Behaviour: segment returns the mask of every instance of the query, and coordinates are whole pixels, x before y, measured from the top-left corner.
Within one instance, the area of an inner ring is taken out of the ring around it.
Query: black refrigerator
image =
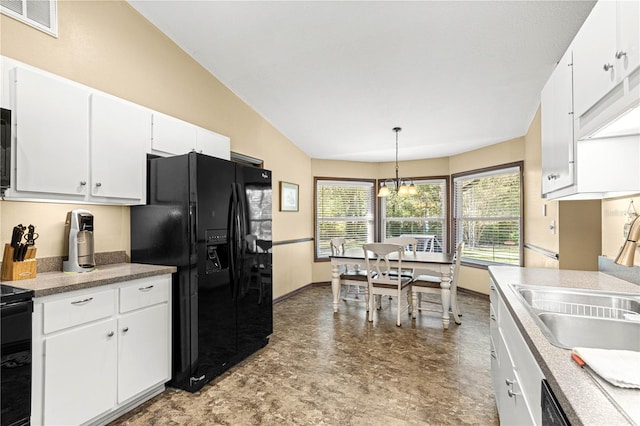
[[[147,205],[131,207],[131,262],[177,266],[177,272],[173,275],[172,296],[172,379],[168,385],[194,392],[201,388],[213,378],[267,344],[273,329],[272,312],[272,195],[270,171],[192,152],[181,156],[148,159]]]

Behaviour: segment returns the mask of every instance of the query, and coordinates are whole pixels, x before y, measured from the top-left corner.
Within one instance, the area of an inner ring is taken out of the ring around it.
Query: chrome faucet
[[[637,216],[632,223],[625,242],[618,255],[615,260],[615,263],[619,265],[631,267],[634,266],[634,257],[637,245],[640,238],[640,216]]]

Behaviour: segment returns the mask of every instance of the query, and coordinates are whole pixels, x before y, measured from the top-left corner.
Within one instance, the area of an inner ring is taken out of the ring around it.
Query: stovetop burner
[[[5,284],[0,284],[0,303],[4,304],[17,301],[30,300],[33,296],[33,290],[29,290],[20,288]]]

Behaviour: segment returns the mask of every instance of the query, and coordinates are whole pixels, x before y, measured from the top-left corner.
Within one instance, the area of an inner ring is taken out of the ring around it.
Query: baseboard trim
[[[457,291],[464,293],[474,296],[483,298],[488,299],[490,298],[490,295],[484,293],[469,289],[460,287],[458,287]]]

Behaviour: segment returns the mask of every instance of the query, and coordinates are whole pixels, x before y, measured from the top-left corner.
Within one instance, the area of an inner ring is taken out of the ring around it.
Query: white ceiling
[[[312,158],[363,161],[393,161],[395,157],[395,136],[391,128],[399,126],[400,160],[448,156],[524,135],[538,107],[542,87],[593,6],[594,1],[269,1],[248,2],[240,1],[128,0],[131,5]]]

